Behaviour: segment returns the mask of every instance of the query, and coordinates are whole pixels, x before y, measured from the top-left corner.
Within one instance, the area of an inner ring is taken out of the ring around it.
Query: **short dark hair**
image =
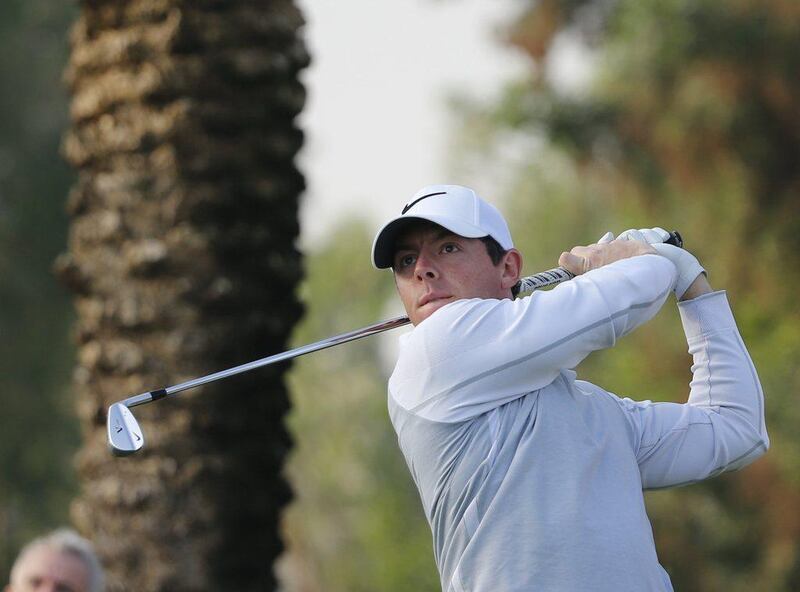
[[[500,263],[505,255],[508,251],[501,246],[497,240],[492,237],[487,235],[487,236],[480,238],[484,245],[492,263],[496,266]],[[520,284],[519,282],[511,288],[512,298],[516,298],[520,290]]]
[[[479,239],[484,243],[487,252],[494,266],[496,266],[501,262],[504,256],[508,251],[501,246],[497,240],[492,237],[488,235]]]

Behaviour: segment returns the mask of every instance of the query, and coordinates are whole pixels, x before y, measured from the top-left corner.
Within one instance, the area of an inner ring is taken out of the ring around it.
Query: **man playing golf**
[[[657,556],[641,490],[683,485],[747,465],[768,449],[762,392],[756,372],[739,334],[724,292],[713,292],[697,259],[684,250],[663,243],[667,235],[660,229],[633,230],[563,254],[558,262],[578,276],[573,280],[515,301],[511,296],[523,265],[502,215],[468,188],[450,185],[424,187],[376,236],[371,257],[376,268],[392,268],[398,293],[415,328],[402,337],[399,358],[389,382],[389,413],[432,530],[435,558],[444,591],[669,591],[673,587]],[[635,402],[578,379],[572,369],[592,351],[606,348],[656,314],[671,292],[675,294],[693,363],[690,395],[686,404]]]

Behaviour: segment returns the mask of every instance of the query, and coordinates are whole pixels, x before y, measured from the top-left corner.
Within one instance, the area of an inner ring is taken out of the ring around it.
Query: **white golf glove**
[[[635,240],[653,245],[655,244],[662,243],[669,239],[670,235],[667,231],[656,226],[655,228],[631,229],[625,231],[618,236],[617,240]]]
[[[674,292],[679,301],[688,288],[700,274],[706,274],[705,270],[695,256],[683,249],[663,242],[670,237],[668,232],[661,228],[656,227],[649,229],[630,229],[620,234],[617,240],[636,240],[650,244],[659,254],[669,259],[677,268],[678,276]]]
[[[609,243],[615,239],[613,238],[615,238],[613,233],[609,231],[604,234],[597,242],[597,244],[602,244]]]

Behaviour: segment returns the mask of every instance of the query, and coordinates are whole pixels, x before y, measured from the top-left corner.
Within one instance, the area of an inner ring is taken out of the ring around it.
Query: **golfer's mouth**
[[[432,293],[424,295],[419,301],[418,308],[422,308],[430,304],[441,305],[452,300],[453,296]]]

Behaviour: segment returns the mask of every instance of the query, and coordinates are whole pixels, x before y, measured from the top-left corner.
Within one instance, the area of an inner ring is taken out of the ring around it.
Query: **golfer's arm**
[[[447,422],[464,421],[549,384],[564,370],[573,368],[591,352],[613,346],[616,340],[656,314],[671,291],[675,273],[673,264],[656,254],[616,262],[589,272],[548,292],[542,292],[517,300],[476,300],[456,302],[438,311],[414,330],[389,384],[398,403],[406,409],[432,420]]]
[[[641,430],[638,458],[645,488],[669,487],[703,479],[725,471],[741,468],[756,459],[768,449],[769,443],[764,417],[764,398],[756,370],[738,331],[724,291],[704,294],[680,303],[679,308],[693,364],[689,398],[686,404],[668,404],[640,405],[635,408],[636,420]]]
[[[620,260],[590,271],[559,287],[551,293],[560,300],[561,314],[549,316],[550,319],[569,319],[578,310],[590,306],[596,319],[592,326],[597,328],[601,343],[596,343],[588,339],[583,347],[578,346],[580,358],[576,361],[564,359],[560,368],[571,368],[592,351],[613,346],[617,339],[629,333],[655,316],[674,287],[675,267],[667,260],[654,253]],[[582,331],[589,327],[585,322],[575,330]],[[574,292],[574,296],[570,296],[569,292]],[[587,333],[592,336],[593,330]]]

